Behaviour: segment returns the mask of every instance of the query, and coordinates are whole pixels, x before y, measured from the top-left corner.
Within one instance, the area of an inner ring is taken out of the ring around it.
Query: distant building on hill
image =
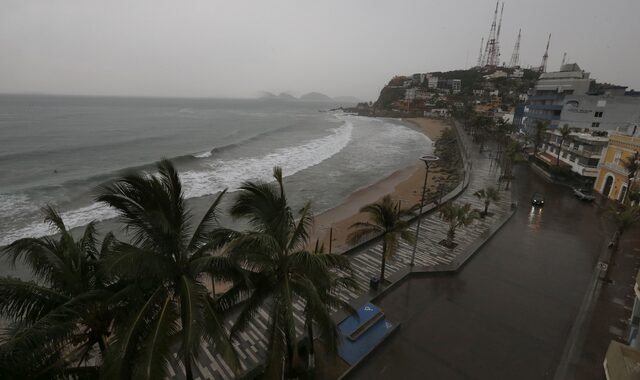
[[[558,126],[558,122],[560,118],[565,97],[571,95],[585,95],[589,90],[591,81],[590,74],[583,71],[576,63],[563,65],[560,71],[554,72],[542,73],[539,78],[534,88],[532,96],[530,96],[526,105],[525,112],[524,121],[527,126],[532,126],[539,121],[549,123],[549,128],[554,128]]]
[[[427,85],[429,89],[437,89],[438,87],[438,81],[439,83],[438,77],[434,76],[432,76],[429,74],[430,75],[427,80],[428,85]]]
[[[451,81],[451,85],[452,93],[455,94],[460,93],[462,88],[462,84],[460,79],[454,79],[452,80]]]

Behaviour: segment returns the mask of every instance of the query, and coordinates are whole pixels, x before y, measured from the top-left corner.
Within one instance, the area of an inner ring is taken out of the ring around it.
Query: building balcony
[[[564,95],[557,94],[559,95],[537,95],[531,96],[527,99],[530,101],[539,101],[556,100],[560,100],[564,98]]]
[[[609,380],[636,380],[640,379],[640,352],[627,345],[615,341],[611,341],[604,360],[603,365],[606,377]]]
[[[550,121],[555,120],[559,120],[560,116],[558,115],[540,113],[532,112],[525,112],[524,116],[531,119],[540,120]]]
[[[597,167],[583,166],[581,166],[581,170],[580,175],[584,176],[585,177],[590,177],[597,178],[598,176],[599,171]]]
[[[600,164],[600,167],[623,176],[628,176],[628,173],[626,169],[612,162],[605,162]]]
[[[563,106],[564,105],[554,104],[528,104],[528,108],[532,110],[548,110],[553,111],[558,110],[562,110]]]

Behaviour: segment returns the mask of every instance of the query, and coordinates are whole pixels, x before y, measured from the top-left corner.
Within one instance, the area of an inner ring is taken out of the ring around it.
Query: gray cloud
[[[279,0],[264,1],[168,0],[0,0],[0,53],[0,92],[35,92],[75,94],[248,97],[261,90],[306,92],[319,91],[334,95],[353,95],[366,99],[374,99],[382,86],[392,75],[470,67],[476,62],[481,37],[488,33],[495,2],[486,0],[309,1]],[[523,28],[521,60],[524,64],[539,65],[548,33],[552,33],[549,67],[556,70],[565,51],[596,79],[640,88],[638,41],[640,4],[637,0],[538,0],[506,1],[501,43],[503,61],[509,61],[518,29]]]

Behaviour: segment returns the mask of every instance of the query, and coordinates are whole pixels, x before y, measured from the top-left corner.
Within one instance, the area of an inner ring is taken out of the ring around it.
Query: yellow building
[[[640,151],[640,137],[634,137],[618,134],[610,134],[608,146],[600,162],[598,176],[594,186],[594,190],[611,199],[621,201],[624,197],[627,190],[628,174],[627,170],[623,166],[623,160],[634,155]]]

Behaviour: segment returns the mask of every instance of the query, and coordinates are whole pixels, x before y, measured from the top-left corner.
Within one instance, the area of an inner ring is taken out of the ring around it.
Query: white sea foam
[[[310,141],[301,145],[278,149],[262,157],[256,157],[214,162],[210,164],[211,170],[205,171],[185,171],[181,176],[185,186],[187,198],[214,194],[226,188],[235,191],[245,180],[270,180],[273,166],[282,166],[284,176],[288,176],[318,164],[336,154],[346,147],[350,140],[353,130],[353,123],[344,117],[336,116],[344,122],[342,126],[334,129],[330,135]]]
[[[94,203],[88,206],[61,213],[61,216],[64,221],[67,228],[73,228],[85,225],[94,220],[98,221],[113,218],[117,215],[116,211],[102,204]],[[0,238],[0,246],[9,244],[17,239],[28,237],[34,237],[48,235],[54,232],[49,224],[42,222],[35,222],[26,227],[7,231]]]
[[[206,158],[211,157],[212,153],[211,151],[208,151],[204,152],[193,155],[196,158]]]
[[[343,125],[332,130],[330,135],[310,141],[301,145],[278,149],[266,156],[224,161],[217,161],[210,164],[211,170],[203,171],[188,171],[181,174],[186,196],[188,198],[214,194],[226,188],[235,191],[245,180],[270,180],[273,166],[282,166],[284,176],[292,175],[300,171],[320,163],[336,154],[346,147],[352,136],[353,124],[341,116],[336,116],[344,121]],[[117,216],[116,211],[102,204],[95,203],[88,206],[61,213],[67,227],[73,228],[85,225],[94,220],[99,221],[113,218]],[[35,222],[26,227],[6,231],[0,238],[0,246],[8,244],[17,239],[30,236],[43,236],[53,233],[51,227],[43,222]],[[0,215],[7,215],[11,212],[16,213],[14,206],[18,199],[0,198]],[[9,210],[6,214],[4,209]]]
[[[11,217],[19,214],[36,211],[39,207],[28,200],[30,199],[25,195],[21,194],[0,194],[0,217],[5,218]]]

